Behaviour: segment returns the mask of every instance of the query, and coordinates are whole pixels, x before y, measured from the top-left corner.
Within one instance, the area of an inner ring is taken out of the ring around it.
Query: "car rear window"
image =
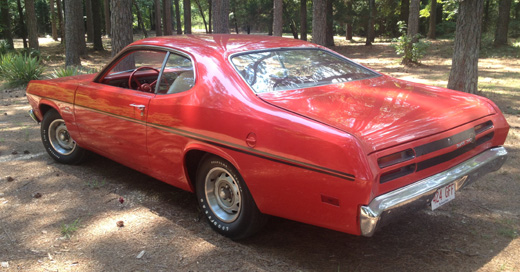
[[[231,60],[236,69],[251,87],[255,93],[275,92],[289,90],[333,84],[365,79],[380,75],[340,56],[321,49],[278,49],[267,51],[258,51],[238,54],[232,57]]]

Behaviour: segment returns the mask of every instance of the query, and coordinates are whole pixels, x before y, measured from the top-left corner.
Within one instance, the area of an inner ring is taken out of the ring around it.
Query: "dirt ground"
[[[397,223],[386,227],[371,238],[359,237],[273,217],[260,234],[243,241],[234,242],[213,232],[198,212],[194,195],[172,187],[97,155],[92,155],[88,161],[78,166],[56,164],[45,152],[40,140],[39,127],[28,117],[29,106],[24,95],[24,89],[0,89],[0,271],[485,271],[520,271],[520,86],[520,59],[508,57],[485,57],[480,60],[480,93],[494,100],[504,112],[511,127],[506,145],[510,154],[509,159],[501,170],[487,176],[458,194],[453,202],[433,212],[425,211],[410,215]],[[403,68],[389,43],[375,43],[371,48],[359,43],[338,40],[336,50],[361,63],[382,72],[396,77],[445,87],[450,69],[451,41],[434,41],[421,67]],[[57,43],[46,40],[41,42],[44,61],[49,71],[63,63],[63,54]],[[100,68],[107,60],[109,53],[92,53],[84,62],[87,67]],[[124,227],[117,227],[117,221],[123,221]],[[125,199],[123,205],[118,201],[121,196]]]

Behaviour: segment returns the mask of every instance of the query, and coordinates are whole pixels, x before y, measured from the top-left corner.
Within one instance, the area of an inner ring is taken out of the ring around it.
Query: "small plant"
[[[81,219],[79,218],[76,219],[76,220],[69,224],[62,224],[61,227],[61,233],[69,240],[72,235],[72,234],[78,230]]]
[[[24,55],[11,53],[7,53],[7,54],[0,56],[0,74],[5,81],[12,87],[27,84],[30,80],[39,79],[43,71],[43,67],[40,62],[38,58]]]
[[[0,40],[0,55],[2,55],[6,54],[10,51],[14,49],[9,45],[9,43],[8,42],[4,40]]]
[[[88,187],[92,189],[98,189],[106,185],[106,179],[102,179],[101,181],[97,179],[93,179],[93,180],[88,181],[84,184]]]
[[[392,40],[397,43],[393,45],[398,55],[402,55],[401,63],[405,65],[409,65],[418,64],[420,59],[425,55],[427,50],[431,43],[427,41],[421,40],[421,35],[419,34],[413,37],[408,36],[406,33],[406,24],[401,21],[398,24],[399,30],[402,34],[399,38]]]
[[[50,76],[51,80],[53,78],[59,78],[63,77],[79,75],[84,74],[89,74],[97,72],[93,69],[87,69],[80,66],[68,66],[66,67],[62,67],[54,70]]]

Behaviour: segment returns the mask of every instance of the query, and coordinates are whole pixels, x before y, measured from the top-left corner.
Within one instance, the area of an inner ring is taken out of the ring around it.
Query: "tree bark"
[[[511,4],[512,0],[500,0],[499,5],[499,13],[498,17],[494,43],[495,46],[500,46],[507,45],[508,37],[508,30],[510,18]]]
[[[213,32],[216,33],[225,33],[229,34],[229,0],[212,0],[212,8]]]
[[[326,38],[327,20],[326,15],[327,17],[326,7],[327,9],[327,0],[313,0],[313,10],[312,33],[312,42],[321,45],[326,46]]]
[[[65,19],[67,23],[65,25],[65,39],[66,57],[65,66],[81,66],[80,54],[82,55],[82,48],[79,32],[76,28],[77,24],[79,23],[83,24],[83,19],[82,5],[81,0],[64,0],[64,5],[66,6],[65,13]],[[80,34],[83,34],[83,44],[84,42],[84,34],[82,30]]]
[[[300,0],[300,39],[306,41],[307,41],[307,0]]]
[[[351,23],[347,23],[346,26],[346,40],[347,40],[351,41],[353,38],[353,27]]]
[[[37,26],[35,9],[34,4],[34,0],[25,0],[26,17],[28,33],[29,47],[36,50],[39,50],[38,34],[38,30]]]
[[[160,0],[156,0],[154,1],[155,11],[155,26],[156,36],[161,36],[163,35],[162,30],[162,23],[161,19],[162,15],[161,6],[161,2]],[[112,0],[114,1],[116,0]]]
[[[107,36],[110,37],[112,36],[111,31],[110,6],[110,0],[104,0],[104,8],[105,26],[105,31]]]
[[[174,0],[175,9],[176,25],[176,33],[179,35],[183,34],[182,33],[182,27],[180,13],[180,9],[179,0]]]
[[[51,33],[53,40],[57,41],[58,39],[57,19],[55,8],[55,4],[54,0],[50,0],[49,2],[50,10],[51,28]]]
[[[184,16],[184,33],[187,34],[192,34],[191,12],[191,0],[183,0]]]
[[[213,33],[213,28],[212,13],[212,9],[213,3],[212,5],[212,0],[208,0],[208,9],[209,7],[208,14],[208,23],[209,33]]]
[[[427,36],[428,38],[433,40],[436,39],[436,18],[437,10],[436,12],[437,6],[437,0],[431,0],[430,11],[429,26],[429,30]]]
[[[87,41],[89,42],[93,42],[94,37],[94,25],[92,7],[92,0],[85,0],[84,5],[85,3],[86,23]]]
[[[407,27],[407,33],[408,37],[412,39],[413,42],[417,42],[416,35],[418,34],[419,30],[419,20],[420,4],[420,0],[411,0],[410,5],[409,15]]]
[[[367,34],[365,45],[372,45],[372,42],[374,39],[375,34],[374,34],[375,8],[375,0],[368,0],[369,2],[369,16],[367,30]]]
[[[0,24],[0,28],[2,31],[2,35],[9,45],[11,49],[14,49],[14,44],[12,36],[11,27],[10,16],[9,11],[8,0],[0,0],[0,10],[1,17]]]
[[[56,4],[58,20],[58,30],[61,40],[62,45],[64,43],[65,35],[65,31],[63,13],[62,4],[62,0],[56,0]]]
[[[114,56],[121,51],[124,47],[133,42],[132,23],[132,0],[111,0],[111,10],[114,11],[111,15],[112,37],[111,43],[112,45],[112,56]]]
[[[27,40],[27,33],[26,26],[24,20],[24,16],[23,9],[21,5],[21,1],[19,0],[17,0],[17,8],[19,16],[19,22],[21,30],[20,30],[23,42],[24,49],[28,47]]]
[[[459,3],[459,12],[457,20],[452,67],[449,78],[448,84],[448,88],[471,93],[476,93],[478,89],[478,65],[479,49],[481,37],[481,28],[484,0],[466,0]]]
[[[490,9],[491,1],[493,0],[485,0],[485,2],[483,18],[482,32],[486,33],[488,29],[488,25],[490,24],[490,18],[489,20],[490,14]]]
[[[103,0],[92,0],[92,4],[93,26],[93,46],[94,50],[98,51],[102,51],[104,50],[102,40],[102,14],[101,7],[102,3],[100,2]]]
[[[282,36],[283,32],[283,1],[281,0],[274,0],[273,3],[273,35],[276,36]]]
[[[333,0],[327,0],[327,7],[326,14],[327,12],[326,19],[326,45],[329,46],[334,46],[334,42],[333,23]]]
[[[201,16],[205,27],[205,31],[206,33],[210,33],[208,29],[208,27],[204,12],[200,3],[200,0],[195,0],[196,4]]]
[[[143,20],[141,11],[137,1],[135,0],[133,0],[134,7],[135,7],[138,20],[138,25],[141,29],[143,33],[145,38],[149,37],[148,36],[148,33],[144,25],[144,21]]]
[[[173,5],[172,0],[163,0],[163,7],[164,19],[163,17],[164,34],[165,36],[169,35],[173,35],[173,29],[171,8]]]

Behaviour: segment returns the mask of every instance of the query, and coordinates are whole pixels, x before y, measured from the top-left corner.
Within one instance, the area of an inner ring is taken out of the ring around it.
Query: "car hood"
[[[451,90],[403,81],[386,76],[380,76],[375,78],[351,82],[272,93],[265,93],[257,94],[260,98],[269,103],[284,109],[307,117],[347,132],[355,136],[366,144],[369,152],[380,150],[420,138],[429,136],[458,126],[488,115],[495,113],[493,107],[483,99],[477,96]]]

